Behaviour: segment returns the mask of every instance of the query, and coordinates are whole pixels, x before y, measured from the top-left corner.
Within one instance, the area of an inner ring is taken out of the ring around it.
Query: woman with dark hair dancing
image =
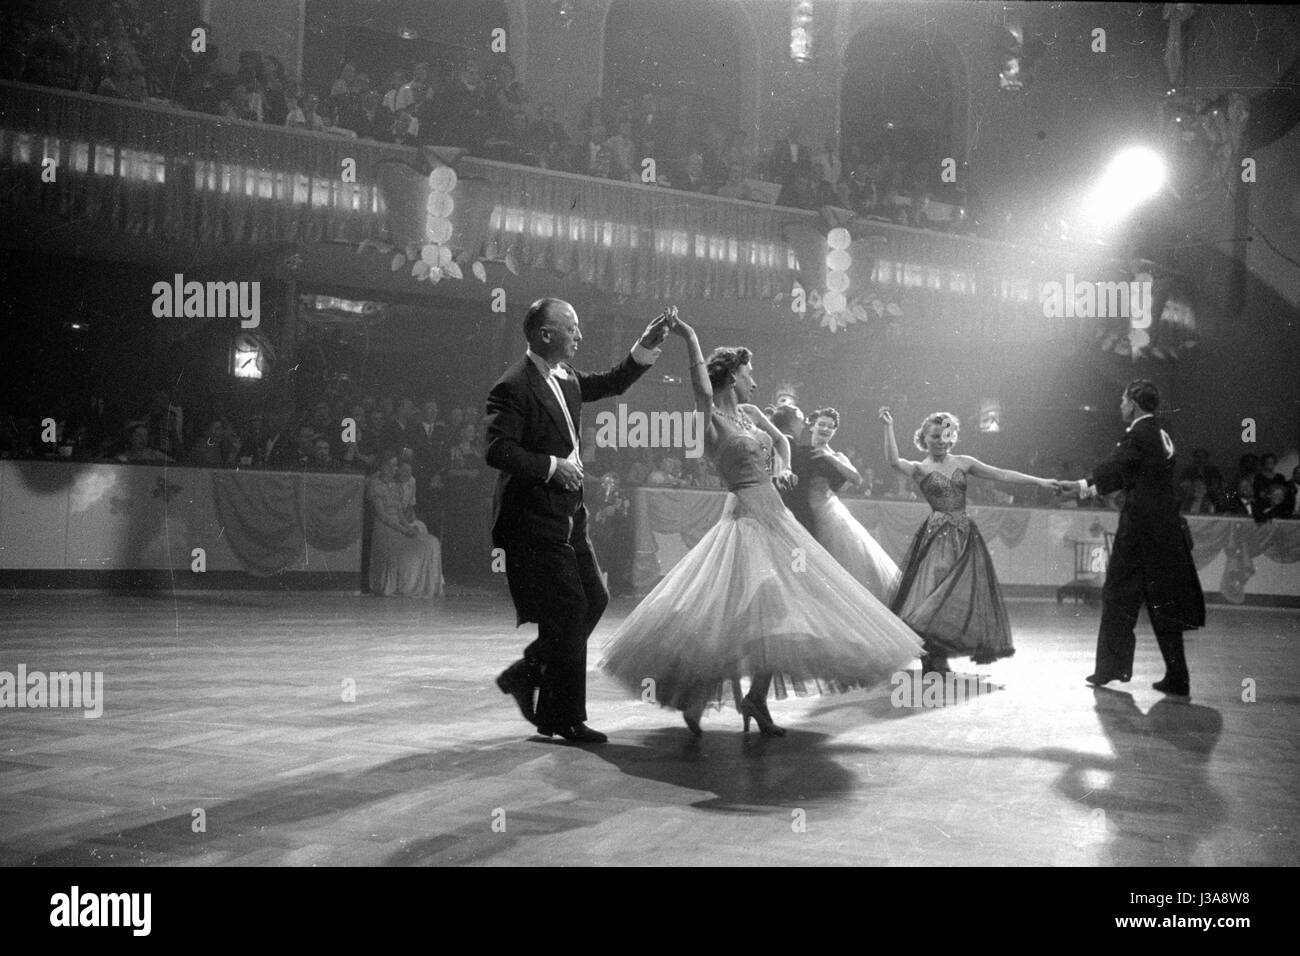
[[[649,690],[658,704],[680,710],[692,734],[700,735],[700,718],[708,705],[719,707],[730,690],[747,727],[752,718],[766,737],[785,734],[772,720],[765,701],[770,688],[782,699],[790,686],[798,694],[846,689],[878,683],[921,652],[916,636],[821,547],[785,508],[772,481],[789,482],[789,442],[751,402],[756,390],[748,348],[716,348],[706,363],[694,331],[673,313],[673,331],[687,341],[697,413],[704,416],[705,446],[729,492],[720,521],[676,565],[617,629],[606,648],[602,668],[638,695]],[[740,697],[740,680],[749,676],[749,693]]]
[[[840,417],[836,409],[828,407],[814,411],[810,417],[812,450],[810,455],[811,473],[808,492],[813,518],[813,528],[817,540],[879,600],[886,603],[892,600],[901,576],[899,568],[882,547],[852,515],[836,493],[847,483],[862,484],[863,478],[846,455],[831,448],[829,443],[839,427]]]
[[[1056,482],[986,465],[971,456],[950,454],[958,438],[959,420],[948,412],[930,414],[913,436],[915,447],[927,453],[923,461],[902,460],[899,455],[890,410],[884,406],[879,413],[884,429],[886,461],[897,471],[913,479],[933,510],[914,537],[902,565],[902,578],[891,608],[925,640],[924,671],[948,672],[948,657],[969,655],[975,664],[986,664],[1014,653],[1008,617],[988,549],[976,526],[966,513],[967,475],[997,481],[1035,485],[1055,491]]]

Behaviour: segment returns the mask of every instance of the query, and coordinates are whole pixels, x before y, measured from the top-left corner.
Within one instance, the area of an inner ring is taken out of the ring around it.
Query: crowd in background
[[[457,52],[455,63],[423,60],[381,75],[363,63],[344,62],[331,82],[314,87],[290,75],[279,58],[253,50],[240,51],[234,73],[221,69],[217,38],[205,23],[203,49],[196,51],[188,31],[169,39],[136,0],[107,3],[60,0],[51,5],[16,4],[0,37],[0,77],[191,110],[243,120],[397,144],[458,146],[481,157],[598,177],[807,209],[836,205],[869,216],[916,226],[950,229],[963,228],[965,196],[921,174],[925,164],[905,161],[897,144],[883,139],[870,143],[811,142],[797,122],[763,150],[744,131],[702,115],[698,105],[676,95],[651,92],[588,101],[572,130],[559,121],[555,104],[530,95],[507,57]],[[651,176],[645,160],[654,159]]]

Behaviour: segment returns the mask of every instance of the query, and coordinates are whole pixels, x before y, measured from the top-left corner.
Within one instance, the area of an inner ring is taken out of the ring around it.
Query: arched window
[[[874,24],[856,33],[845,51],[841,101],[841,134],[846,163],[858,150],[869,163],[888,156],[906,179],[920,178],[926,186],[937,185],[941,161],[947,157],[964,158],[964,144],[960,140],[965,122],[965,86],[955,45],[919,28],[897,24]],[[905,190],[912,183],[900,183]]]
[[[671,130],[687,130],[698,147],[710,122],[716,121],[729,130],[742,125],[752,114],[752,105],[746,101],[746,92],[753,84],[757,55],[752,31],[738,4],[703,0],[613,0],[607,16],[604,43],[603,107],[606,121],[613,126],[621,103],[639,110],[643,94],[652,93]]]

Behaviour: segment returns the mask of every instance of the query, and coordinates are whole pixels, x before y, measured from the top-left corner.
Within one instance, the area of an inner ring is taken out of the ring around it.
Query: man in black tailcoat
[[[540,733],[582,743],[605,743],[606,736],[585,726],[586,644],[609,600],[588,535],[580,449],[582,403],[623,393],[653,364],[669,328],[666,314],[652,321],[631,353],[610,371],[598,374],[576,372],[570,365],[582,337],[575,309],[563,300],[544,298],[532,303],[523,322],[529,350],[494,384],[488,399],[487,464],[500,471],[493,501],[492,542],[504,551],[507,579],[519,624],[536,621],[539,633],[520,659],[496,679],[500,690],[515,697],[525,718],[537,725]]]
[[[1124,490],[1124,501],[1106,575],[1094,673],[1085,679],[1095,686],[1131,678],[1136,639],[1134,630],[1141,605],[1145,603],[1166,667],[1165,677],[1152,686],[1167,695],[1189,696],[1190,682],[1184,651],[1183,631],[1205,625],[1205,602],[1191,551],[1190,533],[1180,513],[1175,483],[1175,444],[1156,413],[1160,400],[1155,384],[1139,378],[1125,387],[1121,402],[1121,414],[1130,427],[1112,455],[1094,468],[1090,476],[1077,482],[1060,482],[1061,491],[1078,490],[1082,498]]]
[[[784,504],[805,529],[813,534],[813,521],[810,501],[808,496],[810,481],[813,471],[810,458],[811,448],[801,440],[806,424],[804,413],[796,405],[783,404],[776,406],[770,417],[772,422],[789,440],[791,455],[790,469],[796,479],[789,485],[776,484]]]

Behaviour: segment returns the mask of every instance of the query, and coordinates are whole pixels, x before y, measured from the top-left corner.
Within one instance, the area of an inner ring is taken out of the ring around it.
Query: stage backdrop
[[[288,571],[360,575],[363,481],[360,476],[31,461],[0,461],[0,570],[173,571],[178,588],[197,575],[195,549],[203,549],[204,572],[242,572],[262,579]]]
[[[1075,542],[1084,542],[1104,567],[1105,532],[1116,531],[1118,512],[1087,509],[1035,509],[979,506],[968,509],[989,547],[1000,582],[1013,594],[1051,594],[1061,585],[1075,581]],[[1275,521],[1257,525],[1251,519],[1189,516],[1195,559],[1204,591],[1234,603],[1244,603],[1249,595],[1264,603],[1300,603],[1300,521]],[[632,582],[638,593],[648,591],[718,520],[726,497],[723,492],[650,488],[637,488],[633,496],[636,560]],[[849,511],[900,564],[913,536],[930,511],[922,502],[844,498]],[[1081,575],[1100,586],[1104,573]]]

